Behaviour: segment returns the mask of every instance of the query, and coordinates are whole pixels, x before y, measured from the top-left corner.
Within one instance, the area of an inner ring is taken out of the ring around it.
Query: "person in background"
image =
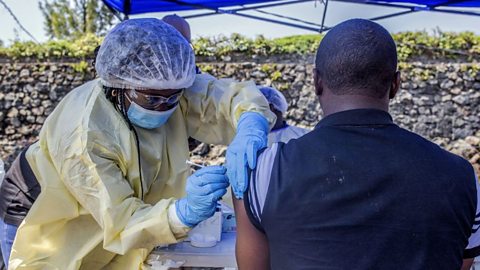
[[[277,119],[274,126],[270,132],[268,136],[268,144],[269,148],[273,143],[283,142],[286,143],[292,139],[298,138],[309,132],[309,130],[294,126],[288,125],[283,117],[288,109],[288,104],[284,96],[281,92],[274,88],[270,87],[263,86],[258,88],[268,101],[271,111],[276,115]]]
[[[256,270],[261,269],[362,269],[435,270],[469,269],[474,258],[480,254],[480,187],[471,164],[464,159],[446,151],[437,145],[414,133],[397,126],[388,112],[390,100],[394,98],[400,86],[400,74],[397,70],[397,54],[395,42],[385,28],[371,21],[360,19],[354,19],[343,22],[331,29],[322,40],[317,51],[314,73],[314,84],[324,115],[313,131],[287,144],[277,143],[260,154],[257,166],[252,172],[249,184],[243,200],[234,200],[237,223],[237,261],[240,269]]]
[[[191,33],[190,26],[187,21],[183,18],[175,14],[171,14],[173,15],[167,15],[162,18],[163,21],[168,24],[172,26],[178,31],[180,32],[182,36],[186,39],[188,43],[191,43]]]
[[[0,188],[0,231],[8,233],[0,235],[4,258],[9,260],[9,269],[141,269],[146,257],[155,246],[176,242],[184,238],[192,227],[214,214],[218,199],[225,194],[228,184],[225,167],[212,166],[200,170],[191,175],[187,164],[189,136],[206,143],[262,146],[276,117],[269,111],[268,104],[253,82],[238,82],[195,73],[195,59],[191,46],[174,28],[158,19],[129,19],[115,26],[106,36],[97,55],[95,67],[99,78],[86,83],[67,94],[47,119],[40,132],[39,141],[33,144],[16,159]],[[235,164],[244,164],[247,147],[235,150]],[[243,175],[248,168],[244,167],[229,168]],[[16,233],[10,233],[9,228],[14,228]]]
[[[193,49],[193,45],[191,41],[191,33],[190,26],[187,21],[183,18],[175,14],[171,15],[167,15],[161,19],[163,20],[163,21],[169,24],[175,28],[176,30],[180,32],[183,37],[184,37],[191,45]],[[196,65],[196,73],[200,75],[201,71],[200,68]]]

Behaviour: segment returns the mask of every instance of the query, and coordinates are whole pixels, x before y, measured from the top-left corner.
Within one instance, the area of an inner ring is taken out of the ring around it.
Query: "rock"
[[[457,72],[451,72],[447,74],[447,76],[450,80],[455,81],[459,78]]]
[[[5,134],[7,135],[11,135],[15,133],[15,128],[11,126],[8,126],[5,130]]]
[[[465,122],[463,119],[459,118],[458,117],[455,121],[455,126],[461,127],[462,126],[466,123]]]
[[[20,73],[19,77],[22,78],[26,78],[30,76],[30,70],[26,69],[22,69],[20,72]]]
[[[31,133],[31,128],[28,126],[22,126],[21,128],[20,126],[19,133],[23,135],[27,135]]]
[[[227,147],[225,146],[215,146],[211,148],[209,155],[211,157],[224,157],[226,154]]]
[[[453,87],[455,85],[453,81],[448,79],[447,79],[443,81],[442,82],[440,85],[441,88],[444,89],[449,89]]]
[[[31,112],[24,109],[20,109],[19,112],[20,115],[23,116],[30,115],[31,113]]]
[[[35,116],[31,115],[29,115],[26,117],[26,121],[31,124],[35,123],[36,119]]]
[[[50,99],[54,101],[58,100],[56,99],[58,98],[57,93],[55,90],[51,90],[53,91],[50,91],[49,96]]]
[[[403,95],[400,96],[400,101],[403,102],[407,102],[412,101],[412,94],[408,92],[404,92]]]
[[[8,101],[12,101],[15,100],[15,93],[11,92],[10,92],[6,94],[4,99]]]
[[[426,114],[430,114],[430,109],[426,107],[420,107],[418,110],[420,114],[424,115]]]
[[[36,91],[37,95],[39,93],[48,93],[50,89],[50,84],[46,82],[40,82],[35,85],[35,89],[32,93],[32,96]]]
[[[223,56],[221,56],[222,61],[229,62],[232,60],[231,56],[227,55]]]
[[[40,107],[33,108],[32,111],[33,115],[38,116],[43,115],[44,111],[45,111],[44,107],[40,106]]]
[[[12,117],[14,118],[10,118],[10,122],[12,126],[13,125],[16,128],[20,127],[21,123],[18,117]]]
[[[465,141],[471,145],[476,147],[480,147],[480,138],[478,137],[473,136],[469,136],[465,138]]]
[[[27,97],[24,97],[22,101],[23,105],[26,105],[31,104],[29,103],[33,101],[32,100],[29,96],[25,96]]]
[[[295,67],[295,71],[302,73],[306,71],[306,69],[304,65],[300,64],[301,65],[298,65]]]
[[[43,124],[44,123],[46,118],[42,116],[38,116],[36,119],[36,123],[41,124]]]
[[[451,151],[456,154],[466,157],[468,157],[472,156],[476,153],[476,149],[471,145],[464,140],[460,139],[455,142]]]
[[[479,82],[475,82],[473,85],[473,88],[476,90],[480,90],[480,83]]]
[[[452,100],[457,103],[461,105],[465,104],[467,100],[464,96],[455,96]]]
[[[450,92],[451,94],[456,95],[460,94],[462,90],[460,88],[456,87],[455,87],[451,89]]]
[[[474,155],[469,161],[469,162],[473,164],[479,162],[480,160],[480,153],[478,153]]]
[[[15,108],[13,108],[7,113],[7,117],[10,118],[15,118],[17,117],[19,113],[18,109],[14,107]]]
[[[452,95],[448,95],[450,94],[443,96],[441,99],[442,102],[444,102],[452,100]]]
[[[428,80],[428,84],[433,85],[437,85],[438,84],[438,80],[436,79],[430,79],[432,80]]]
[[[51,107],[53,103],[49,100],[45,100],[41,102],[42,106],[46,108],[47,108]]]
[[[194,155],[204,156],[208,154],[210,150],[210,148],[209,144],[203,143],[202,143],[196,147],[192,152],[193,156]]]
[[[251,75],[252,77],[261,78],[265,78],[268,76],[263,72],[259,71],[255,71],[254,72],[253,71]]]

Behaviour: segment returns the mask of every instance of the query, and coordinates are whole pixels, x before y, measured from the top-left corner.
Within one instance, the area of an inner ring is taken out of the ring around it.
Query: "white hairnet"
[[[270,104],[277,110],[283,113],[285,113],[286,112],[288,108],[288,104],[283,94],[279,91],[271,87],[259,87],[259,89],[266,98],[269,103]]]
[[[125,20],[112,29],[106,36],[97,55],[95,67],[99,76],[106,86],[120,88],[149,89],[179,89],[188,87],[192,85],[195,77],[195,63],[194,54],[189,44],[181,34],[171,26],[157,19],[151,18]]]

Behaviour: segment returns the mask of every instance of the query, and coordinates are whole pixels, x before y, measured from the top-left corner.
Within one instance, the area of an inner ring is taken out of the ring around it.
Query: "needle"
[[[193,162],[189,160],[186,160],[186,164],[188,164],[192,166],[200,168],[204,168],[206,166],[198,164]]]

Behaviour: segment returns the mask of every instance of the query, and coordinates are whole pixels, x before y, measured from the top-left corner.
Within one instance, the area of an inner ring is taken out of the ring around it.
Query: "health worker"
[[[232,144],[230,162],[229,173],[242,177],[246,174],[249,158],[256,158],[256,151],[265,146],[266,137],[275,120],[265,99],[252,82],[238,82],[226,79],[220,80],[205,74],[195,74],[195,59],[190,45],[174,28],[158,19],[147,18],[127,20],[114,27],[106,36],[96,58],[96,68],[99,78],[70,91],[48,117],[39,135],[39,141],[33,144],[17,158],[1,187],[0,210],[2,225],[9,225],[18,230],[1,238],[2,246],[10,243],[11,252],[8,269],[141,269],[147,256],[155,246],[177,242],[186,236],[190,228],[213,215],[218,200],[225,192],[228,185],[225,168],[218,166],[207,167],[191,175],[187,163],[189,137],[211,144]]]

